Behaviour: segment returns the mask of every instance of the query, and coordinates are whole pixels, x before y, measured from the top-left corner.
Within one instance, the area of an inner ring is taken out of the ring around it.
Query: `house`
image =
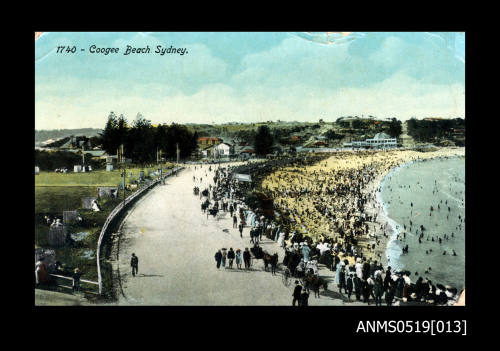
[[[233,148],[232,147],[230,144],[226,143],[221,143],[214,146],[214,150],[216,154],[216,157],[229,157],[232,153]]]
[[[377,133],[374,137],[373,139],[366,139],[366,141],[367,145],[376,148],[393,148],[397,147],[397,140],[396,138],[392,138],[388,135],[384,133]]]
[[[91,158],[100,159],[107,153],[103,150],[88,150],[90,151],[85,150],[84,153],[91,156]]]
[[[198,143],[201,149],[202,148],[205,146],[211,146],[216,145],[222,143],[223,140],[219,138],[215,137],[201,137],[199,138],[198,139]]]
[[[328,143],[324,141],[317,141],[315,142],[310,146],[315,147],[323,147],[328,146]]]
[[[250,157],[254,155],[255,154],[255,150],[250,146],[247,146],[240,150],[240,156],[245,157]]]
[[[199,147],[199,151],[202,157],[211,157],[212,155],[212,146],[208,145],[209,146],[201,146]]]
[[[230,144],[226,143],[218,143],[218,144],[211,146],[205,146],[201,151],[202,156],[205,157],[222,158],[229,157],[234,153],[234,149],[233,148]]]
[[[378,133],[371,139],[365,139],[365,141],[353,141],[350,143],[344,143],[343,145],[344,147],[361,148],[361,147],[368,148],[397,148],[397,138],[392,138],[388,135],[384,133]]]

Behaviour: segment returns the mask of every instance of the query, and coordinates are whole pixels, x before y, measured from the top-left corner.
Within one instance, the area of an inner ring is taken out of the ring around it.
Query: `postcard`
[[[465,306],[465,32],[35,32],[35,190],[34,280],[35,306],[296,306]]]

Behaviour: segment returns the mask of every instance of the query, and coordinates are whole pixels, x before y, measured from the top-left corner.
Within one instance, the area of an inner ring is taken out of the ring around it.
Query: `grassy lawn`
[[[43,171],[38,175],[35,176],[35,186],[40,187],[47,186],[51,187],[58,186],[84,187],[91,186],[95,187],[102,186],[117,186],[122,180],[121,171],[120,169],[116,169],[110,172],[103,170],[98,170],[86,173],[59,173]],[[144,171],[145,176],[148,176],[150,172],[157,171],[158,166],[143,168],[137,167],[131,168],[126,168],[126,184],[127,184],[139,178],[140,171]],[[164,169],[171,164],[163,164]],[[132,172],[132,177],[128,177],[130,172]]]

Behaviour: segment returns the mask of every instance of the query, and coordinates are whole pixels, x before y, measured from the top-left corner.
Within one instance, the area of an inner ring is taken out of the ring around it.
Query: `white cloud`
[[[69,99],[58,97],[37,103],[35,128],[39,129],[87,127],[103,127],[109,112],[122,113],[131,121],[139,111],[154,123],[169,122],[185,123],[189,122],[206,123],[222,123],[231,121],[304,120],[315,120],[322,118],[329,120],[348,115],[373,115],[379,117],[396,117],[404,121],[413,116],[420,118],[428,116],[437,116],[448,117],[465,116],[464,86],[460,84],[447,85],[424,84],[413,78],[398,73],[383,82],[362,88],[346,88],[338,90],[327,90],[298,83],[287,87],[275,88],[263,87],[259,90],[242,95],[235,89],[223,84],[214,84],[206,87],[192,95],[177,94],[164,97],[120,94],[111,99],[95,100],[94,96],[83,95]],[[135,88],[140,90],[155,89],[153,85]]]
[[[411,117],[441,116],[446,117],[465,116],[465,103],[464,84],[440,80],[450,72],[441,73],[441,60],[432,52],[396,37],[385,38],[380,48],[366,57],[349,54],[349,44],[339,46],[318,45],[295,37],[284,40],[278,47],[246,56],[242,62],[243,69],[229,80],[226,62],[213,56],[204,44],[188,45],[189,55],[158,58],[130,57],[125,68],[136,71],[137,81],[109,78],[89,79],[59,76],[36,77],[36,109],[35,128],[40,129],[88,127],[102,128],[109,112],[122,113],[131,121],[139,111],[154,123],[175,121],[179,123],[194,122],[201,123],[237,121],[296,120],[332,120],[345,115],[374,115],[380,117],[395,117],[405,120]],[[138,46],[148,44],[153,50],[155,45],[171,45],[145,35],[136,35],[129,43]],[[143,74],[140,65],[154,64],[155,69]],[[422,66],[414,63],[428,62],[429,72],[424,71]],[[123,46],[118,40],[114,45]]]

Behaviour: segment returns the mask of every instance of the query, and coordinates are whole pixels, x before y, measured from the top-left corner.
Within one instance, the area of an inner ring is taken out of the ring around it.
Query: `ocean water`
[[[433,159],[420,162],[409,163],[397,168],[387,175],[383,182],[380,197],[392,228],[393,232],[387,246],[386,254],[388,261],[388,265],[397,270],[407,270],[411,272],[410,279],[414,282],[421,276],[434,282],[455,287],[459,290],[465,287],[465,157]],[[424,228],[422,242],[418,240],[422,224]],[[408,244],[408,253],[402,254],[402,248]],[[453,249],[457,255],[453,257]],[[433,211],[429,210],[432,205]]]

